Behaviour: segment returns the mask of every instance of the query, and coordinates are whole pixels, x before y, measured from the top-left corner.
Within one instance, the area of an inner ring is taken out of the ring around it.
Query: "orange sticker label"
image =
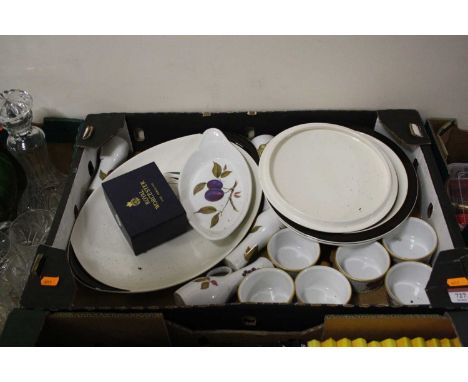
[[[457,278],[453,278],[447,279],[447,282],[448,286],[452,287],[463,286],[468,286],[468,278],[463,277],[459,277]]]
[[[60,278],[58,276],[54,277],[47,276],[43,277],[42,277],[40,282],[41,284],[41,286],[49,286],[54,287],[58,285],[59,281]]]

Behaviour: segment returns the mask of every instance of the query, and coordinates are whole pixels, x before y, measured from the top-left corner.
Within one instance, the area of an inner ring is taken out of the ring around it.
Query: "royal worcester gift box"
[[[119,227],[136,255],[140,254],[187,231],[188,225],[185,211],[179,201],[155,163],[148,164],[103,183],[105,197]]]

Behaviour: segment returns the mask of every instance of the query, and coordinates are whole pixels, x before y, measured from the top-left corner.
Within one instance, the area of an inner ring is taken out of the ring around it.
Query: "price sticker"
[[[44,276],[46,277],[42,277],[40,281],[41,286],[45,286],[54,287],[58,285],[60,279],[57,275],[57,277]]]
[[[461,286],[468,286],[468,278],[464,277],[459,277],[455,278],[451,278],[447,279],[447,282],[448,286],[454,287]]]
[[[452,303],[468,303],[468,288],[453,288],[449,290],[449,296]]]

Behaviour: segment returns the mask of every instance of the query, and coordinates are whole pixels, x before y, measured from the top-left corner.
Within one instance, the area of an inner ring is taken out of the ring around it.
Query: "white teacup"
[[[390,266],[390,258],[384,247],[378,241],[370,244],[350,247],[339,247],[336,251],[335,261],[337,269],[346,276],[350,282],[354,290],[359,293],[365,292],[376,288],[382,285],[384,277]]]
[[[431,257],[436,250],[438,241],[436,232],[428,223],[421,219],[411,217],[405,222],[393,233],[383,238],[383,243],[396,264],[402,261],[420,261],[425,263],[429,262]]]
[[[241,283],[238,289],[238,298],[240,302],[249,302],[278,303],[287,303],[292,302],[294,295],[294,282],[290,276],[285,272],[279,269],[273,268],[262,268],[248,275]]]
[[[296,278],[295,283],[296,296],[300,302],[311,304],[347,304],[351,298],[352,292],[351,285],[344,275],[335,269],[325,266],[312,266],[300,272]]]
[[[385,286],[388,294],[394,304],[399,305],[424,305],[430,303],[425,291],[425,289],[431,274],[432,268],[425,264],[412,261],[406,261],[395,265],[388,270],[385,280]]]
[[[279,231],[272,236],[268,242],[267,249],[268,257],[277,268],[280,268],[286,271],[293,276],[297,275],[302,270],[313,265],[318,261],[320,254],[320,245],[314,241],[298,234],[288,228]]]

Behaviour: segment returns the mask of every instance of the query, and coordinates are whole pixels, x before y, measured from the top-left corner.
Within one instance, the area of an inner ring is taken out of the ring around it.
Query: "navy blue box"
[[[185,211],[164,177],[155,163],[150,163],[139,168],[103,183],[103,189],[108,203],[119,226],[136,255],[140,254],[187,231],[189,227]]]

